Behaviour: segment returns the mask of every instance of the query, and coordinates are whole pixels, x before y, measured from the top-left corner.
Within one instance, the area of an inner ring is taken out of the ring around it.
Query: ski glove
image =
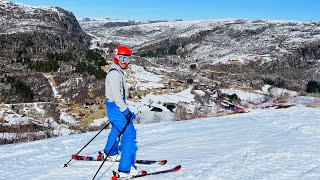
[[[122,112],[125,116],[127,120],[131,122],[135,119],[136,119],[136,115],[132,112],[128,109],[130,108],[126,108],[125,111]]]

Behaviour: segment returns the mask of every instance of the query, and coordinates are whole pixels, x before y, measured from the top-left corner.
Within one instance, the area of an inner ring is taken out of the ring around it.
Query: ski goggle
[[[129,64],[131,61],[132,60],[134,59],[130,56],[120,55],[116,55],[115,57],[117,58],[119,62]]]

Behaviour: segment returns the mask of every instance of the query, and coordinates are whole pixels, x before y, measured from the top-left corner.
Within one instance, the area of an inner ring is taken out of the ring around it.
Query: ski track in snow
[[[179,172],[155,176],[145,177],[140,179],[174,179],[178,180],[187,179],[200,179],[204,180],[219,179],[320,179],[320,153],[319,149],[320,135],[320,110],[304,107],[293,107],[286,109],[275,109],[255,110],[249,113],[196,120],[173,122],[167,122],[155,124],[142,124],[136,125],[138,146],[137,159],[151,159],[155,160],[168,159],[168,164],[164,166],[141,166],[141,168],[150,171],[163,170],[181,164],[182,168]],[[1,179],[91,179],[102,162],[91,162],[71,161],[67,168],[63,168],[63,164],[69,161],[72,154],[76,153],[98,132],[92,132],[83,134],[73,135],[26,143],[0,146]],[[109,130],[104,130],[81,154],[94,154],[103,149]],[[96,179],[110,179],[113,170],[117,169],[118,164],[106,162]]]

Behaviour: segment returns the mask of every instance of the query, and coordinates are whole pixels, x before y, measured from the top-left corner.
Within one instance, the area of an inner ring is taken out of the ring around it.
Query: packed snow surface
[[[319,148],[320,136],[320,109],[301,106],[295,106],[287,109],[265,109],[253,110],[247,113],[212,118],[184,121],[136,125],[138,146],[137,159],[167,159],[168,163],[164,166],[139,166],[149,172],[169,168],[181,164],[182,168],[179,172],[151,177],[145,177],[140,179],[159,179],[163,180],[172,179],[180,180],[191,179],[211,180],[216,179],[320,179],[320,152]],[[1,179],[92,179],[101,162],[89,162],[73,161],[64,169],[63,164],[69,161],[72,154],[76,153],[98,132],[92,132],[83,134],[73,135],[26,143],[0,146]],[[94,154],[103,149],[109,130],[104,130],[81,154]],[[117,169],[117,163],[105,163],[96,179],[110,179],[113,170]]]

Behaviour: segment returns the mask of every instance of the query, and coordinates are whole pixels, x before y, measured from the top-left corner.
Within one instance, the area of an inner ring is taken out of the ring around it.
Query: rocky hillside
[[[26,56],[32,59],[37,58],[43,59],[47,53],[54,53],[71,52],[76,56],[81,56],[81,51],[88,48],[90,41],[90,37],[83,32],[76,19],[72,13],[57,7],[34,7],[12,3],[5,1],[0,1],[0,20],[1,24],[0,29],[0,53],[2,57],[7,57],[13,59]]]
[[[124,44],[132,46],[138,45],[148,41],[152,40],[155,32],[160,31],[166,31],[166,26],[160,26],[158,30],[154,31],[153,30],[147,31],[149,30],[143,28],[144,26],[153,25],[157,26],[157,24],[176,22],[180,22],[182,20],[175,20],[171,21],[167,20],[158,21],[146,20],[138,20],[116,19],[105,18],[97,19],[84,18],[79,20],[79,22],[84,31],[89,34],[93,37],[93,41],[99,46],[108,50],[112,50],[116,46],[113,44]]]
[[[105,42],[106,39],[118,39],[118,43],[124,43],[130,45],[135,48],[137,54],[146,58],[156,64],[166,67],[179,67],[182,69],[187,70],[193,67],[193,73],[186,71],[182,77],[193,77],[198,74],[205,78],[208,82],[214,80],[228,83],[234,81],[242,85],[247,84],[264,79],[278,80],[282,81],[290,88],[297,88],[301,90],[306,83],[311,80],[315,80],[320,78],[320,73],[318,72],[320,55],[320,22],[283,21],[277,20],[255,20],[255,21],[244,19],[220,19],[216,20],[178,21],[147,23],[123,26],[116,26],[104,28],[105,20],[98,23],[80,22],[81,26],[87,31],[94,33],[95,29],[99,29],[100,35],[99,39]],[[104,34],[104,38],[100,37]]]
[[[69,78],[64,73],[74,72],[74,71],[81,61],[85,66],[92,56],[94,60],[93,65],[98,64],[106,60],[97,59],[94,52],[89,51],[91,38],[83,31],[73,13],[67,11],[58,7],[36,7],[12,3],[12,2],[0,0],[0,68],[0,93],[1,95],[0,102],[11,103],[23,102],[44,101],[48,102],[53,100],[53,92],[47,78],[44,77],[42,73],[47,72],[60,72],[59,76]],[[91,72],[92,75],[97,72]]]

